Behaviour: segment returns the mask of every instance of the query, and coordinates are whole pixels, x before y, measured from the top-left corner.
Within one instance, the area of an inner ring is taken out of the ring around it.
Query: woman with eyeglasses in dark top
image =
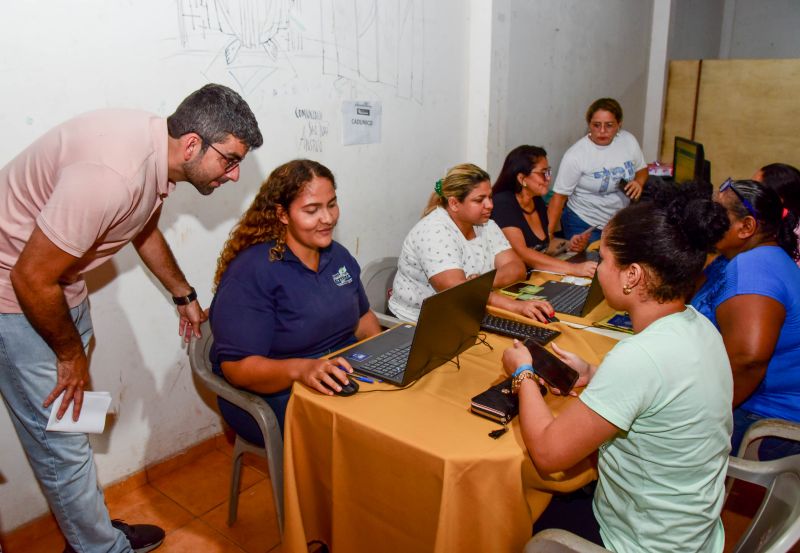
[[[794,208],[785,208],[778,194],[772,189],[754,180],[735,181],[728,179],[719,189],[716,200],[725,207],[731,224],[724,237],[715,245],[720,256],[705,269],[706,280],[692,300],[692,305],[709,318],[721,332],[732,368],[734,380],[734,431],[732,439],[733,452],[737,451],[745,431],[755,421],[765,418],[777,418],[800,422],[800,294],[800,269],[795,263],[798,258],[798,245],[794,231],[798,214]],[[762,459],[776,458],[800,452],[800,443],[780,440],[765,440],[760,451]]]
[[[545,149],[536,146],[522,145],[513,149],[507,156],[499,176],[492,189],[494,205],[491,217],[501,229],[516,254],[531,268],[556,272],[585,277],[593,277],[597,266],[597,262],[570,263],[548,255],[549,245],[547,207],[542,198],[549,190],[551,171]]]

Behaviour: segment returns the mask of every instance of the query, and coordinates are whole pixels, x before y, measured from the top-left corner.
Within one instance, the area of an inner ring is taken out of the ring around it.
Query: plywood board
[[[717,184],[729,176],[736,178],[748,178],[763,165],[774,162],[781,162],[800,166],[800,69],[800,59],[783,59],[779,60],[708,60],[703,62],[695,135],[695,139],[704,144],[706,157],[712,163],[712,180]]]
[[[698,60],[690,60],[686,61],[670,61],[664,121],[662,133],[661,150],[659,160],[663,163],[671,163],[673,156],[674,136],[680,136],[691,139],[694,114],[699,62]]]

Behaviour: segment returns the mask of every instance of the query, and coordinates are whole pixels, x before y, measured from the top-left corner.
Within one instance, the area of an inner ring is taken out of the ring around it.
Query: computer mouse
[[[352,379],[348,379],[348,384],[343,385],[339,383],[341,387],[341,391],[337,391],[326,383],[325,381],[321,381],[324,387],[328,388],[330,390],[336,395],[345,397],[353,395],[359,390],[359,386],[357,382]]]
[[[560,320],[554,314],[552,315],[545,315],[545,317],[548,323],[560,322]]]

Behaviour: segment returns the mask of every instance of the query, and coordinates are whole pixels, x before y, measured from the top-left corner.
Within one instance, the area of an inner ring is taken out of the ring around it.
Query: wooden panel
[[[674,136],[680,136],[691,139],[692,124],[694,110],[699,61],[695,60],[682,61],[670,61],[664,120],[659,160],[663,163],[671,163],[673,156]]]
[[[778,60],[708,60],[703,63],[695,138],[704,145],[706,157],[712,164],[712,180],[717,184],[729,176],[736,178],[748,178],[759,168],[767,163],[780,162],[800,166],[800,100],[797,95],[800,88],[800,59]]]

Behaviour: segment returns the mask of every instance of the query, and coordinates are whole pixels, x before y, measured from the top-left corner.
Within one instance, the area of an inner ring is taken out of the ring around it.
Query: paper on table
[[[84,392],[82,408],[78,421],[73,421],[72,414],[73,405],[70,405],[60,421],[55,418],[64,396],[64,392],[53,402],[49,420],[46,429],[48,431],[89,433],[103,433],[107,414],[112,398],[109,392],[98,392],[88,391]]]
[[[567,276],[563,278],[562,277],[561,282],[569,283],[582,286],[587,286],[591,283],[592,279],[588,278],[579,277],[573,276]]]

